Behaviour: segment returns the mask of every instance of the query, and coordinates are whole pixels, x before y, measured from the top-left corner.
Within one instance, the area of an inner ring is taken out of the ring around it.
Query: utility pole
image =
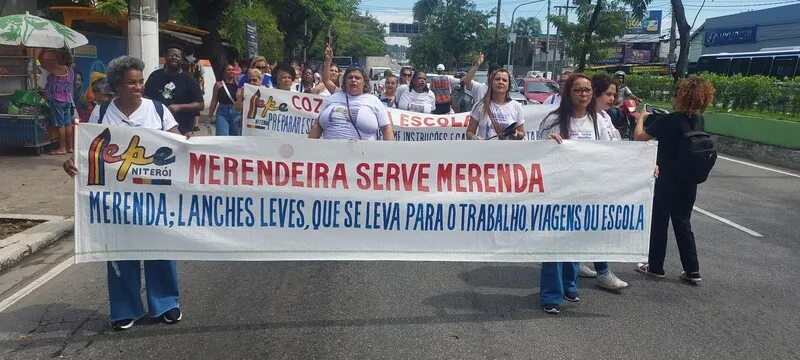
[[[555,75],[557,66],[556,57],[558,50],[560,31],[559,27],[556,30],[555,39],[555,43],[553,47],[551,50],[553,54],[552,58],[553,68],[553,75],[555,79]],[[556,6],[554,7],[558,9],[558,15],[560,18],[561,14],[562,8],[561,6]]]
[[[303,55],[302,56],[304,65],[307,61],[307,56],[308,36],[308,31],[307,20],[305,20],[304,25],[304,30],[303,51]]]
[[[499,48],[500,32],[499,34],[500,26],[500,21],[501,1],[503,0],[498,0],[497,4],[496,25],[496,33],[495,35],[496,41],[495,62],[499,64]]]
[[[676,31],[676,24],[677,22],[674,16],[671,16],[672,20],[671,23],[670,36],[670,40],[668,58],[667,62],[671,64],[675,62],[675,51],[677,46]]]
[[[550,33],[550,24],[551,4],[551,0],[548,0],[547,18],[546,33],[546,46],[549,47]],[[545,53],[545,59],[544,78],[547,78],[547,75],[549,67],[549,57],[547,53]],[[551,79],[553,78],[551,75]],[[535,50],[534,53],[535,55]]]
[[[129,4],[128,37],[128,55],[141,59],[146,66],[142,74],[146,80],[151,73],[159,68],[159,34],[158,21],[157,0],[130,0]]]
[[[565,21],[568,22],[569,20],[569,11],[577,7],[569,6],[569,0],[567,0],[567,4],[564,6],[555,6],[559,11],[559,16],[561,16],[561,10],[564,9]],[[566,47],[567,45],[565,38],[562,45],[562,50],[561,50],[559,62],[561,65],[562,71],[564,66],[565,60]],[[556,64],[556,55],[558,52],[558,45],[560,38],[560,32],[557,32],[556,39],[556,44],[553,55],[553,66],[555,72]]]

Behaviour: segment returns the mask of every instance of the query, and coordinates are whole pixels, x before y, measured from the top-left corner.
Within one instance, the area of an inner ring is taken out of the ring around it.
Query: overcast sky
[[[707,0],[697,19],[694,27],[696,28],[703,24],[705,19],[748,11],[780,6],[800,2],[799,0]],[[406,23],[412,22],[412,8],[415,0],[362,0],[359,8],[363,11],[369,11],[388,27],[389,22]],[[544,2],[520,6],[514,17],[539,17],[544,24],[547,12],[547,1]],[[670,0],[653,0],[650,6],[651,10],[663,10],[662,33],[668,33],[671,22]],[[501,10],[501,22],[508,24],[511,20],[512,13],[515,7],[532,0],[508,0],[502,1]],[[689,23],[691,24],[704,0],[683,0]],[[474,0],[479,10],[487,11],[496,7],[498,2],[490,0]],[[386,39],[389,44],[408,45],[408,39],[404,38],[390,37]],[[554,0],[553,5],[566,5],[567,0],[562,1]],[[551,33],[556,30],[551,29]]]

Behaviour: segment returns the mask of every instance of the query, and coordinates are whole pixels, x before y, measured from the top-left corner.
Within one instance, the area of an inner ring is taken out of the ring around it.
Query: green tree
[[[514,31],[518,36],[529,37],[533,37],[541,33],[542,25],[540,19],[535,17],[529,17],[525,18],[520,18],[515,21],[514,27]]]
[[[276,18],[272,10],[260,2],[254,2],[251,7],[243,6],[231,6],[225,12],[222,19],[223,29],[223,34],[228,41],[234,46],[242,57],[245,57],[248,52],[247,47],[245,29],[245,21],[250,20],[254,21],[257,27],[258,41],[258,47],[260,55],[265,56],[269,62],[273,62],[283,57],[283,34],[278,30]]]
[[[424,22],[433,14],[435,10],[443,4],[442,0],[419,0],[414,3],[412,10],[413,17],[414,21],[419,22]]]
[[[294,50],[300,46],[308,47],[311,43],[311,39],[303,36],[305,24],[308,20],[309,30],[316,33],[311,36],[318,36],[320,32],[327,31],[323,24],[332,24],[337,16],[349,17],[356,12],[358,0],[262,0],[267,7],[272,9],[276,17],[278,29],[283,33],[283,54],[284,60],[292,60],[294,56]]]
[[[358,58],[364,56],[381,56],[387,54],[387,45],[385,41],[387,33],[383,24],[376,18],[367,12],[365,15],[353,14],[346,18],[335,18],[333,24],[333,47],[334,53]]]
[[[409,57],[416,67],[430,68],[439,63],[443,63],[449,68],[456,66],[465,60],[465,55],[471,52],[479,51],[484,37],[487,32],[489,14],[477,10],[473,2],[466,0],[448,0],[443,4],[437,7],[424,23],[424,32],[418,37],[410,39]]]
[[[634,18],[641,19],[648,6],[652,0],[623,0],[619,1],[597,0],[593,6],[590,0],[574,0],[579,19],[578,26],[583,28],[583,36],[574,38],[575,42],[569,42],[579,51],[574,54],[579,62],[578,71],[585,71],[588,54],[591,61],[593,50],[597,56],[598,46],[606,47],[610,39],[609,36],[618,37],[624,35],[624,26],[626,19],[625,13],[621,10],[620,3],[631,7]],[[622,30],[617,32],[617,22],[623,24]],[[609,27],[607,22],[614,22]],[[620,12],[622,15],[620,21]],[[596,42],[601,44],[592,44]]]

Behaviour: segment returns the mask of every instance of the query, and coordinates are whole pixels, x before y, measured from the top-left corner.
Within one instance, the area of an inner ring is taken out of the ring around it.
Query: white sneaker
[[[579,276],[589,278],[594,278],[598,275],[596,271],[581,263],[579,269]]]
[[[603,288],[610,290],[620,290],[625,288],[629,286],[629,284],[625,282],[610,271],[604,274],[600,274],[596,276],[597,285]]]

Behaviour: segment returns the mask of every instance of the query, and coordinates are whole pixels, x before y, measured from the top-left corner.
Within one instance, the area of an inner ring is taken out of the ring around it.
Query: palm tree
[[[541,33],[542,25],[540,19],[535,17],[529,17],[527,18],[520,18],[515,22],[514,27],[514,31],[518,36],[527,37],[533,37],[536,35]]]
[[[599,24],[598,22],[601,11],[604,9],[605,5],[604,0],[597,0],[584,37],[582,47],[582,56],[579,57],[579,67],[578,71],[583,72],[586,66],[586,56],[588,52],[588,46],[585,45],[590,43],[592,34],[597,28]],[[652,0],[620,0],[625,4],[631,7],[634,18],[641,19],[644,15],[644,14]],[[577,0],[575,5],[582,4],[589,4],[591,0]],[[681,0],[672,0],[674,5],[675,1],[680,3]]]

